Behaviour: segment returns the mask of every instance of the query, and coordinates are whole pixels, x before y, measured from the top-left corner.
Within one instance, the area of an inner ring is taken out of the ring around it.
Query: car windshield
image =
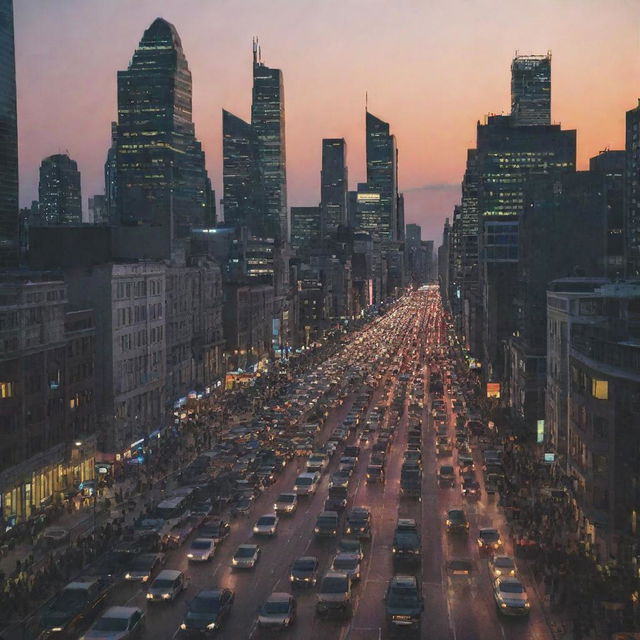
[[[395,607],[409,607],[418,605],[418,597],[417,593],[414,589],[406,588],[400,588],[396,587],[391,590],[389,597],[389,605]]]
[[[358,564],[358,560],[355,558],[336,558],[333,563],[333,568],[343,570],[348,570],[355,569]]]
[[[453,467],[449,466],[445,466],[441,467],[441,473],[449,475],[449,474],[453,474]]]
[[[275,518],[271,516],[263,516],[257,521],[257,525],[270,525],[274,524],[275,520]]]
[[[304,478],[299,478],[297,479],[295,484],[299,486],[303,486],[310,485],[312,482],[312,478],[308,477],[302,477]]]
[[[519,583],[507,582],[502,582],[500,585],[500,591],[507,593],[513,593],[517,594],[524,593],[524,589],[523,585]]]
[[[274,602],[267,602],[263,607],[263,613],[271,615],[282,614],[288,613],[289,609],[289,603],[286,601],[278,601]]]
[[[126,631],[128,626],[128,619],[124,618],[108,617],[102,617],[94,623],[93,630],[99,631],[118,632]]]
[[[499,535],[497,531],[481,531],[480,534],[480,538],[485,541],[490,542],[496,541],[499,539]]]
[[[87,600],[87,592],[83,589],[64,589],[54,604],[56,608],[61,609],[70,606],[74,606],[78,603],[83,602]]]
[[[211,542],[207,540],[194,540],[191,545],[191,548],[197,550],[201,550],[210,549],[211,545]]]
[[[299,560],[294,563],[293,570],[308,571],[312,571],[315,567],[315,561],[311,560]]]
[[[339,546],[340,550],[350,552],[358,552],[359,554],[360,548],[360,543],[356,540],[351,540],[345,539],[340,542]]]
[[[495,566],[499,568],[512,568],[514,565],[513,561],[511,558],[502,556],[504,557],[497,557],[494,562]]]
[[[154,582],[153,586],[154,588],[163,589],[172,588],[175,582],[171,579],[156,579]]]
[[[252,548],[239,548],[236,553],[236,557],[246,558],[248,557],[252,557],[256,551]]]
[[[320,592],[326,594],[330,594],[347,593],[347,582],[344,578],[336,577],[330,577],[323,580]]]
[[[218,612],[220,605],[219,597],[212,597],[196,596],[191,603],[189,607],[190,611],[194,613],[201,613]]]
[[[449,511],[449,519],[454,520],[459,520],[461,521],[466,519],[465,516],[464,512],[459,510]]]
[[[138,570],[138,571],[151,569],[151,568],[155,562],[155,558],[141,557],[133,560],[131,567],[132,570]]]
[[[293,503],[295,499],[295,495],[293,494],[281,494],[278,498],[277,502],[288,503]]]

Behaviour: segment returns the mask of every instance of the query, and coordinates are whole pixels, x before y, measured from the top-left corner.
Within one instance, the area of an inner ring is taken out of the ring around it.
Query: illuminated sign
[[[500,397],[501,388],[500,383],[491,382],[493,383],[487,383],[487,398],[495,398],[499,399]]]
[[[537,420],[537,440],[536,440],[538,444],[542,443],[544,440],[544,434],[545,420],[543,419],[539,419],[541,420]]]
[[[543,459],[545,463],[553,463],[555,460],[555,453],[551,452],[546,452]]]
[[[375,202],[380,200],[380,193],[357,193],[357,202]]]

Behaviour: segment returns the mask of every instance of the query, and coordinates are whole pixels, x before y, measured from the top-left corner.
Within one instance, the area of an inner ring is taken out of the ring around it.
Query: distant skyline
[[[37,198],[38,169],[43,157],[68,150],[82,172],[83,211],[90,196],[104,192],[103,167],[110,141],[110,122],[116,119],[116,71],[125,69],[145,29],[159,16],[176,25],[193,78],[193,116],[218,201],[222,195],[222,107],[247,120],[251,119],[252,37],[258,35],[265,64],[283,70],[286,118],[288,206],[313,206],[319,204],[322,137],[344,137],[347,141],[350,190],[365,177],[365,93],[371,113],[389,122],[398,142],[400,190],[406,192],[406,221],[422,225],[424,238],[439,241],[444,217],[451,216],[466,162],[466,149],[475,145],[475,126],[486,114],[510,112],[510,65],[515,52],[543,54],[552,51],[552,121],[578,130],[578,169],[588,169],[588,158],[605,148],[624,148],[624,112],[634,107],[640,94],[640,3],[632,0],[515,0],[453,0],[443,3],[420,0],[209,0],[151,0],[91,2],[84,0],[21,0],[14,5],[16,47],[21,207]]]

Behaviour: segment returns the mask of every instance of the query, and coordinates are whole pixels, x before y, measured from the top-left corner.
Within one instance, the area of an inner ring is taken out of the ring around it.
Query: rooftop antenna
[[[365,94],[365,111],[368,112],[368,91],[366,91]]]

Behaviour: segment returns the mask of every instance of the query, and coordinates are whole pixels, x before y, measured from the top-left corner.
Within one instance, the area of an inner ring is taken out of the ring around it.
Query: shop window
[[[608,381],[602,380],[592,379],[592,396],[597,399],[602,400],[608,400]]]

